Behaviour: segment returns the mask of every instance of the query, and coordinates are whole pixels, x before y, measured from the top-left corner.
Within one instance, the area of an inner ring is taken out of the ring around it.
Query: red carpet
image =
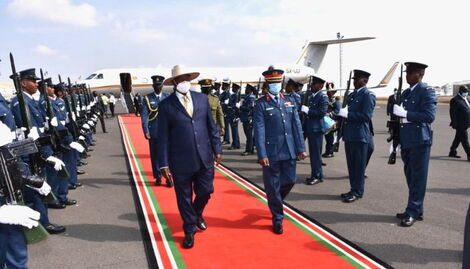
[[[181,243],[183,239],[182,222],[178,212],[174,190],[163,186],[154,186],[147,140],[143,137],[140,118],[130,115],[119,117],[124,142],[137,192],[151,241],[151,252],[155,254],[156,262],[160,268],[323,268],[383,268],[388,266],[378,259],[343,240],[338,236],[305,217],[292,208],[285,206],[286,218],[284,222],[284,235],[277,235],[272,232],[270,212],[266,204],[264,192],[252,184],[221,165],[217,167],[215,177],[215,191],[204,213],[204,217],[209,228],[203,232],[198,232],[195,236],[195,247],[189,250],[181,248]]]

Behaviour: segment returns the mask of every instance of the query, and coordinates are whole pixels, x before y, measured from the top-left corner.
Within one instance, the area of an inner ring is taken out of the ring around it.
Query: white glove
[[[91,105],[89,105],[86,107],[88,111],[89,110],[91,109]]]
[[[58,125],[58,121],[56,117],[53,117],[51,121],[51,125],[55,127],[59,126]]]
[[[26,227],[30,229],[39,225],[38,221],[40,217],[40,213],[31,209],[27,206],[15,205],[4,205],[0,207],[0,223],[14,225],[20,225]]]
[[[83,112],[84,111],[88,110],[87,109],[87,108],[84,104],[82,107]]]
[[[85,139],[85,137],[83,136],[79,136],[79,138],[77,139],[84,141]]]
[[[344,107],[346,108],[341,108],[339,111],[338,115],[344,118],[348,118],[348,107]]]
[[[35,190],[40,194],[44,196],[46,196],[51,192],[51,188],[49,184],[45,181],[44,181],[42,186],[40,188],[36,188],[29,186],[27,186]]]
[[[61,125],[65,126],[66,124],[66,120],[62,121],[60,121]]]
[[[239,103],[236,103],[235,107],[236,105],[236,108],[240,108],[241,106],[241,102],[237,102]]]
[[[306,114],[308,114],[309,110],[309,107],[304,105],[301,106],[301,111]]]
[[[54,168],[57,172],[58,171],[62,170],[65,165],[62,160],[59,159],[53,156],[51,156],[47,158],[46,161],[52,162],[54,164]]]
[[[76,121],[76,118],[75,113],[72,112],[72,117],[73,121]]]
[[[13,141],[15,138],[16,137],[15,132],[11,132],[10,128],[4,124],[0,120],[0,146],[6,145],[7,144]]]
[[[81,144],[76,142],[71,142],[69,146],[74,149],[80,153],[82,153],[85,149]]]
[[[393,114],[396,114],[394,115],[404,118],[408,117],[407,116],[407,112],[401,104],[400,106],[396,104],[393,107]]]
[[[393,151],[393,142],[390,146],[389,150],[389,154],[391,154]],[[400,150],[401,147],[399,143],[396,149],[396,151]]]
[[[94,122],[91,120],[90,119],[87,123],[89,124],[87,125],[94,126]]]
[[[87,130],[91,129],[90,128],[90,126],[86,123],[82,125],[83,128]]]
[[[81,111],[81,109],[79,105],[76,106],[76,111]]]
[[[228,105],[229,101],[227,98],[224,102],[225,105]]]
[[[28,133],[28,138],[33,138],[31,139],[36,140],[40,137],[39,134],[37,127],[32,127],[30,130],[29,135]]]

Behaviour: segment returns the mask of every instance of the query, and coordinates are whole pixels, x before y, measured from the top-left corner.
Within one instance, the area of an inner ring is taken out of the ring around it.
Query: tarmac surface
[[[415,223],[411,228],[400,228],[394,214],[405,210],[407,199],[407,190],[401,158],[395,165],[387,165],[389,145],[386,141],[387,131],[385,126],[386,120],[384,105],[378,105],[374,113],[375,149],[367,170],[366,188],[364,198],[352,204],[343,204],[338,195],[349,190],[349,184],[343,143],[334,158],[323,159],[327,166],[322,168],[326,179],[323,183],[312,186],[305,185],[304,180],[310,173],[309,159],[298,163],[298,182],[285,201],[352,242],[396,268],[461,268],[465,216],[470,202],[470,166],[461,147],[458,151],[463,158],[458,160],[446,157],[454,134],[449,126],[448,105],[438,105],[436,120],[433,125],[434,135],[425,205],[424,221]],[[96,137],[98,141],[87,166],[81,167],[88,173],[80,177],[84,187],[71,191],[69,197],[78,200],[78,205],[62,210],[49,209],[51,222],[66,225],[68,231],[62,235],[52,235],[47,240],[29,247],[31,268],[148,268],[134,202],[117,120],[109,118],[106,122],[109,134],[102,134],[100,129]],[[261,169],[256,162],[256,156],[240,156],[244,145],[244,136],[240,125],[242,149],[233,151],[224,150],[223,163],[245,177],[262,186]]]

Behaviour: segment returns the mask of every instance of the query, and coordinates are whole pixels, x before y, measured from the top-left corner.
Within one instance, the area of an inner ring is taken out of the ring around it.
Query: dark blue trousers
[[[72,184],[78,183],[77,182],[77,164],[79,160],[78,156],[79,156],[78,152],[75,150],[69,150],[71,151],[64,152],[63,155],[63,162],[65,163],[66,167],[70,173],[70,176],[67,183]],[[67,193],[68,191],[68,184],[67,186]]]
[[[270,162],[270,165],[267,167],[263,167],[263,180],[269,208],[272,214],[272,218],[273,224],[282,224],[283,218],[283,201],[290,191],[295,184],[296,180],[296,160],[285,160],[281,161]]]
[[[205,168],[201,164],[201,169],[197,172],[185,174],[177,174],[173,173],[174,184],[178,207],[180,215],[183,221],[183,229],[185,233],[194,234],[196,231],[196,226],[197,218],[203,214],[204,209],[207,204],[214,189],[213,183],[214,177],[214,167]],[[194,200],[192,199],[193,195],[193,189],[195,195]]]
[[[427,180],[431,146],[429,144],[405,149],[401,149],[401,156],[404,163],[404,170],[409,191],[407,207],[405,213],[414,218],[424,213],[423,205],[426,189]]]
[[[365,170],[367,163],[367,158],[369,143],[359,142],[345,142],[345,149],[351,189],[351,193],[355,195],[362,196],[364,192],[364,180]]]
[[[311,133],[307,133],[309,148],[310,161],[311,169],[311,178],[321,179],[323,178],[322,167],[322,161],[321,156],[323,140],[323,133],[321,132],[315,132]]]
[[[149,138],[150,155],[152,166],[153,177],[156,179],[161,179],[161,175],[160,168],[158,164],[158,151],[157,153],[158,142],[156,138],[151,138],[150,140]]]
[[[238,128],[238,122],[240,121],[236,121],[230,120],[230,126],[232,137],[232,142],[231,146],[236,148],[240,148],[240,144]]]
[[[45,205],[42,200],[42,196],[39,194],[34,190],[28,187],[24,187],[23,190],[24,201],[26,205],[34,210],[38,211],[40,213],[40,217],[39,222],[43,225],[45,226],[49,224],[48,213],[47,207]]]
[[[246,138],[246,145],[245,152],[254,152],[254,130],[252,126],[249,122],[243,122],[243,128]]]
[[[27,268],[28,255],[26,242],[23,231],[21,226],[17,225],[10,225],[0,224],[0,268],[19,269]]]
[[[325,135],[325,139],[326,143],[325,146],[325,154],[333,154],[334,134],[334,132],[329,132],[329,133]]]
[[[224,128],[225,132],[224,136],[223,141],[230,143],[230,122],[225,115],[224,120]]]
[[[375,147],[374,141],[372,136],[368,145],[367,159],[366,163],[366,167],[367,167],[371,157],[374,151]]]

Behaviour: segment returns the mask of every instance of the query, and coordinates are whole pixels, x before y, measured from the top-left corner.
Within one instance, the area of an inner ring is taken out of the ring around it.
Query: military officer
[[[229,121],[232,138],[232,142],[231,147],[228,148],[229,150],[240,149],[240,142],[239,137],[238,124],[240,120],[239,115],[239,107],[241,106],[240,97],[240,93],[241,89],[239,84],[232,83],[232,93],[229,99],[225,101],[228,106],[227,114],[228,113],[227,119]]]
[[[152,86],[155,91],[145,96],[143,99],[141,111],[141,118],[143,131],[146,139],[149,140],[150,154],[152,165],[153,176],[155,180],[157,186],[161,185],[161,173],[158,164],[158,154],[157,156],[158,148],[158,113],[159,115],[158,109],[159,103],[167,97],[168,97],[168,93],[162,93],[162,85],[165,78],[163,76],[155,75],[151,77],[153,82]],[[171,179],[167,179],[166,182],[167,187],[172,187],[173,183]]]
[[[364,191],[364,182],[365,170],[367,163],[367,156],[371,138],[370,126],[369,125],[372,119],[376,98],[374,94],[368,90],[367,85],[370,75],[368,72],[360,70],[354,70],[354,91],[349,96],[347,103],[347,107],[340,109],[338,115],[345,118],[343,125],[343,140],[345,143],[345,150],[351,188],[349,192],[341,194],[342,201],[346,203],[350,203],[362,198]]]
[[[295,105],[284,97],[280,92],[283,71],[271,68],[263,73],[268,89],[268,93],[256,101],[253,114],[253,120],[255,132],[255,141],[257,149],[258,161],[263,170],[263,180],[268,200],[268,205],[272,214],[273,232],[277,234],[283,234],[283,200],[288,194],[296,181],[296,159],[302,160],[306,158],[305,147],[302,135],[302,130],[298,114]]]
[[[298,109],[300,109],[301,105],[301,97],[299,93],[298,94],[298,89],[300,84],[291,79],[289,79],[287,83],[284,96],[290,98],[293,103],[295,104]]]
[[[255,104],[256,99],[254,93],[257,89],[252,86],[253,85],[247,84],[245,90],[245,97],[239,109],[240,111],[240,119],[242,123],[244,132],[246,139],[246,144],[245,151],[240,155],[245,156],[254,154],[254,150],[253,123],[253,108]]]
[[[401,95],[402,105],[393,105],[393,114],[401,118],[400,129],[400,134],[401,156],[404,163],[404,170],[409,191],[407,207],[403,213],[399,213],[395,216],[400,219],[400,225],[404,227],[409,227],[413,225],[416,220],[423,220],[423,204],[425,195],[432,138],[431,124],[435,118],[437,101],[434,90],[426,84],[422,82],[427,65],[415,62],[406,62],[406,79],[410,87],[404,90]]]
[[[224,116],[224,133],[222,145],[226,145],[230,144],[230,123],[228,119],[228,109],[229,111],[228,104],[230,96],[229,87],[230,89],[230,83],[223,81],[221,86],[222,90],[222,92],[219,96],[220,101],[222,108]]]
[[[333,83],[328,83],[327,85],[328,107],[327,113],[333,120],[341,108],[341,102],[339,97],[335,97],[336,91],[336,90]],[[325,153],[321,156],[324,158],[329,158],[334,157],[333,148],[334,148],[333,143],[334,145],[334,132],[328,132],[325,136],[325,142],[326,140],[325,149]]]
[[[310,87],[311,94],[308,101],[308,106],[302,105],[301,110],[307,117],[305,123],[306,125],[305,130],[308,139],[311,171],[310,177],[306,179],[306,185],[314,185],[323,181],[322,163],[321,156],[323,140],[323,126],[322,121],[327,112],[328,106],[328,100],[325,94],[321,92],[326,81],[316,76],[312,76]]]
[[[456,130],[455,136],[450,148],[449,157],[460,158],[457,154],[457,148],[461,142],[463,148],[466,153],[467,157],[467,161],[470,161],[470,145],[469,145],[467,129],[470,127],[470,104],[467,98],[468,96],[468,88],[465,86],[459,86],[459,92],[456,96],[451,99],[450,104],[450,115],[451,121],[450,126]]]
[[[209,104],[214,122],[215,122],[218,129],[219,129],[221,137],[222,136],[224,136],[225,132],[225,127],[224,116],[221,104],[219,99],[213,92],[214,88],[212,79],[206,79],[208,78],[199,80],[199,83],[201,88],[201,92],[207,95],[208,96]]]

